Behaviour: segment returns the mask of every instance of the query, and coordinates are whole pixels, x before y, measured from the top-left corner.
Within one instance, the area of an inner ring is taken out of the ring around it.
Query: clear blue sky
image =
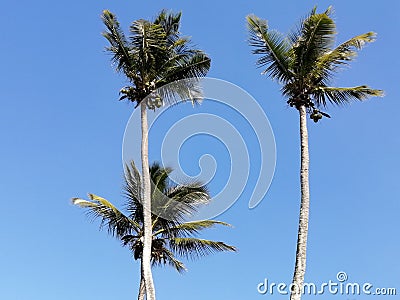
[[[336,83],[340,85],[368,84],[385,90],[387,97],[373,99],[344,108],[330,108],[332,119],[309,125],[311,154],[311,207],[308,263],[306,281],[320,283],[335,278],[337,272],[346,271],[350,281],[371,282],[377,287],[396,287],[400,293],[399,187],[400,147],[398,116],[400,108],[398,82],[399,62],[398,58],[399,1],[237,1],[98,1],[25,1],[3,2],[0,23],[0,113],[0,197],[1,201],[0,236],[0,298],[10,300],[85,299],[136,298],[138,282],[138,265],[131,257],[129,251],[87,219],[83,212],[69,203],[70,197],[85,197],[87,192],[96,193],[121,206],[122,165],[121,154],[123,132],[134,107],[117,101],[119,89],[125,84],[123,78],[115,73],[105,52],[106,40],[99,34],[104,30],[100,15],[103,9],[109,9],[118,16],[124,29],[136,18],[152,18],[162,7],[183,12],[182,32],[193,37],[193,41],[212,57],[212,67],[209,75],[236,83],[257,99],[268,116],[275,134],[277,149],[276,173],[270,189],[263,202],[253,211],[246,208],[252,190],[248,188],[236,204],[217,218],[235,225],[234,229],[220,229],[208,232],[203,236],[223,240],[241,249],[237,254],[217,254],[198,261],[187,261],[189,273],[181,275],[168,268],[154,270],[158,299],[284,299],[288,296],[258,295],[256,285],[267,277],[270,281],[290,283],[294,265],[299,199],[299,147],[298,118],[296,112],[287,108],[279,93],[279,85],[262,76],[254,66],[255,59],[246,43],[245,15],[253,13],[269,20],[271,27],[286,32],[316,4],[323,11],[330,3],[334,6],[340,41],[367,31],[378,32],[378,40],[364,49],[350,69],[340,73]],[[343,299],[347,296],[325,295],[323,299]],[[186,151],[198,152],[197,147],[188,145]],[[184,165],[192,164],[188,155]]]

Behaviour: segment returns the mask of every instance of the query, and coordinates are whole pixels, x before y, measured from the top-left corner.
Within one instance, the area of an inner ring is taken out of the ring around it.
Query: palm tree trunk
[[[141,270],[140,283],[138,296],[138,300],[145,300],[146,291],[144,278],[143,269],[143,260],[141,257]]]
[[[151,268],[151,257],[152,235],[151,201],[151,192],[149,168],[148,153],[148,132],[147,109],[146,102],[142,100],[141,107],[141,118],[142,140],[141,150],[143,187],[143,202],[144,234],[142,258],[143,275],[145,283],[145,287],[148,300],[156,300],[155,291]]]
[[[309,211],[309,203],[310,199],[309,190],[309,157],[308,142],[307,119],[306,107],[303,105],[299,107],[300,123],[301,156],[301,169],[300,173],[301,195],[301,201],[299,222],[297,246],[295,267],[290,297],[290,300],[300,300],[304,282],[304,278],[306,267],[306,261],[307,239],[308,233]]]

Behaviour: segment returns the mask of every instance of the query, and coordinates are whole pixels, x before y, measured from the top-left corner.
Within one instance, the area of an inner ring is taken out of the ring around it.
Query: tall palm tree
[[[155,300],[155,292],[151,269],[151,215],[150,182],[148,155],[148,137],[147,108],[154,109],[161,106],[165,102],[170,102],[179,98],[184,99],[197,100],[192,92],[193,84],[187,84],[176,89],[169,89],[155,91],[164,85],[182,79],[204,77],[210,68],[210,58],[200,50],[190,48],[190,38],[182,37],[179,31],[181,13],[175,14],[162,10],[153,22],[141,19],[133,22],[130,28],[130,36],[126,38],[115,15],[106,10],[102,13],[102,19],[107,29],[103,34],[110,44],[107,49],[111,54],[117,70],[125,75],[130,85],[120,90],[121,96],[120,100],[125,99],[135,103],[136,107],[140,106],[141,112],[141,128],[142,132],[141,143],[141,152],[143,183],[144,244],[143,255],[143,271],[146,289],[149,300]]]
[[[323,117],[330,117],[327,113],[320,111],[330,103],[336,105],[344,104],[354,100],[363,100],[373,96],[383,96],[383,91],[370,88],[365,85],[350,87],[333,87],[329,85],[330,80],[341,67],[346,65],[356,57],[356,50],[361,49],[364,44],[374,41],[376,34],[372,32],[365,33],[354,37],[334,48],[335,38],[337,33],[335,23],[331,17],[331,6],[323,13],[317,13],[315,7],[311,12],[301,23],[298,29],[285,36],[278,32],[270,30],[267,25],[267,21],[252,15],[247,16],[248,29],[250,34],[249,43],[253,48],[253,53],[261,55],[257,62],[257,66],[265,68],[263,72],[279,82],[282,86],[282,95],[288,99],[287,103],[299,111],[300,121],[301,161],[300,179],[301,185],[301,201],[298,234],[295,269],[293,279],[293,286],[298,288],[291,291],[290,300],[297,300],[301,298],[300,291],[304,283],[309,215],[309,160],[307,122],[307,114],[316,123]]]
[[[227,251],[236,251],[236,248],[223,242],[200,239],[196,237],[201,230],[213,227],[216,225],[231,226],[223,221],[209,220],[186,222],[186,218],[196,212],[198,207],[209,203],[210,197],[206,187],[199,182],[194,182],[183,185],[172,184],[168,176],[173,170],[169,168],[162,168],[155,162],[150,168],[149,172],[153,183],[151,194],[154,210],[167,210],[170,218],[166,219],[154,213],[151,215],[152,221],[152,240],[151,259],[152,265],[170,265],[179,272],[186,271],[185,265],[176,257],[197,258],[214,252]],[[89,214],[101,220],[100,227],[106,227],[109,233],[121,240],[123,245],[129,247],[135,260],[141,259],[141,276],[138,299],[142,300],[145,296],[145,283],[143,271],[144,225],[142,200],[143,196],[142,178],[132,161],[130,167],[126,167],[124,190],[124,194],[127,200],[126,206],[127,214],[119,210],[111,203],[105,199],[89,193],[89,201],[77,198],[72,199],[74,204],[87,209]]]

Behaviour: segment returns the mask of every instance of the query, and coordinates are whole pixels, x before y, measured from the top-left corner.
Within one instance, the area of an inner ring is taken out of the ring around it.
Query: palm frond
[[[144,84],[152,84],[159,72],[160,62],[165,61],[169,53],[166,50],[166,36],[162,27],[146,20],[138,20],[133,22],[130,28],[131,35],[130,40],[133,50],[132,54],[137,62],[137,70],[141,75]],[[141,88],[146,90],[146,86]],[[151,89],[146,91],[151,92]]]
[[[183,262],[179,261],[174,255],[171,251],[164,247],[162,250],[162,257],[155,259],[153,257],[152,262],[153,266],[159,265],[163,265],[168,264],[180,273],[187,271],[187,270]]]
[[[365,85],[360,86],[350,87],[342,88],[344,87],[323,87],[321,86],[315,89],[313,95],[317,104],[321,106],[326,106],[327,102],[338,105],[345,104],[353,100],[357,100],[361,101],[366,99],[370,97],[383,97],[385,93],[381,90],[373,89]]]
[[[316,61],[313,69],[308,76],[314,83],[325,82],[332,77],[333,73],[337,71],[340,66],[345,66],[357,56],[357,52],[354,50],[360,50],[367,43],[375,41],[376,35],[374,32],[369,32],[354,37],[341,44],[334,49],[323,54]]]
[[[150,168],[151,186],[151,195],[152,211],[154,216],[153,219],[156,219],[152,222],[154,223],[153,228],[156,224],[160,216],[161,217],[165,217],[163,207],[171,200],[165,195],[165,191],[168,187],[169,183],[169,175],[173,170],[170,168],[162,168],[159,163],[153,163]]]
[[[201,84],[201,81],[198,77],[194,78],[189,78],[181,80],[173,81],[170,77],[166,77],[161,79],[157,82],[157,86],[160,86],[157,91],[164,103],[171,105],[176,105],[185,102],[190,101],[193,106],[198,104],[202,102],[204,96]],[[161,85],[164,81],[166,83],[163,87]],[[171,80],[173,82],[169,84],[167,82]]]
[[[160,235],[165,237],[167,235],[172,235],[175,237],[187,237],[192,235],[196,235],[202,230],[211,228],[217,225],[219,225],[231,227],[232,225],[229,224],[225,222],[213,220],[203,220],[199,221],[187,222],[179,224],[167,230],[163,228],[154,233],[154,236]]]
[[[223,242],[215,241],[193,238],[172,238],[169,240],[169,244],[172,251],[180,256],[188,258],[197,258],[208,255],[212,253],[225,251],[229,251],[234,252],[238,250],[234,246],[228,245]]]
[[[121,239],[123,246],[131,245],[136,244],[138,240],[140,240],[141,235],[129,235],[129,234],[122,237],[121,238]]]
[[[114,236],[119,237],[123,236],[132,232],[138,232],[140,228],[139,224],[134,221],[130,219],[121,212],[112,204],[104,198],[97,196],[93,194],[89,194],[90,201],[77,198],[72,198],[72,204],[88,209],[88,214],[96,218],[101,218],[100,228],[106,227],[109,233]]]
[[[125,166],[124,179],[123,193],[126,199],[127,199],[126,208],[129,213],[129,217],[139,223],[142,222],[143,209],[142,206],[142,195],[141,178],[140,174],[132,160],[129,167],[128,165]]]
[[[169,174],[172,172],[172,169],[168,167],[161,167],[161,166],[158,162],[154,162],[150,167],[150,170],[151,180],[153,184],[153,189],[157,189],[162,192],[165,190],[168,185]]]
[[[163,210],[163,215],[167,215],[172,216],[174,220],[181,222],[187,217],[191,215],[196,212],[199,206],[208,204],[211,199],[207,187],[197,182],[193,182],[184,185],[180,185],[172,187],[165,191],[165,195],[169,200],[168,202],[164,202],[162,206],[159,206],[159,210]]]
[[[185,49],[186,53],[180,53],[171,57],[165,67],[166,71],[162,76],[157,83],[160,86],[165,85],[162,83],[171,82],[182,79],[193,78],[197,78],[205,76],[209,70],[211,61],[209,57],[202,51],[198,50],[197,51],[191,50],[186,50]]]
[[[135,71],[137,67],[135,60],[132,59],[130,46],[123,32],[120,28],[120,25],[115,15],[108,10],[104,10],[101,17],[107,30],[101,34],[110,42],[110,46],[105,49],[113,54],[112,62],[116,63],[116,67],[117,71],[123,71],[128,77],[134,81],[137,80],[137,75]]]
[[[317,6],[314,6],[310,12],[304,17],[300,18],[295,27],[290,30],[287,37],[290,42],[292,46],[296,43],[297,43],[300,38],[301,40],[301,37],[303,25],[306,19],[307,19],[311,16],[316,14]]]
[[[267,68],[262,72],[265,74],[269,74],[273,79],[277,79],[282,82],[288,82],[292,77],[292,73],[289,67],[289,54],[290,46],[287,40],[278,32],[268,30],[267,21],[261,19],[254,15],[250,15],[246,17],[248,30],[250,35],[248,42],[254,48],[253,53],[262,55],[256,62],[257,66]]]
[[[170,57],[163,67],[164,72],[161,73],[155,84],[158,89],[158,92],[165,103],[174,104],[184,101],[191,101],[193,104],[199,102],[203,97],[202,91],[199,78],[204,77],[210,69],[211,61],[207,54],[199,50],[181,50],[185,53],[179,53]]]
[[[336,32],[336,24],[329,16],[329,9],[324,13],[316,14],[314,9],[310,16],[303,21],[297,41],[293,45],[292,50],[294,59],[292,68],[298,77],[305,77],[312,69],[315,62],[319,56],[331,49],[333,44],[334,44]]]
[[[162,26],[167,35],[180,33],[179,32],[180,22],[182,14],[181,12],[176,13],[170,12],[164,9],[158,14],[158,15],[154,21],[155,24],[158,24]]]
[[[181,16],[182,16],[181,12],[176,13],[170,12],[166,10],[162,10],[159,14],[154,21],[154,24],[160,25],[163,29],[166,35],[167,39],[167,46],[171,47],[170,46],[175,44],[178,39],[179,41],[179,32]]]
[[[153,229],[156,233],[161,230],[168,236],[173,235],[171,229],[185,221],[189,217],[193,215],[201,205],[207,204],[210,200],[209,194],[205,186],[202,186],[198,183],[188,183],[184,185],[171,186],[162,193],[159,191],[153,194],[152,204],[152,208],[154,216]]]

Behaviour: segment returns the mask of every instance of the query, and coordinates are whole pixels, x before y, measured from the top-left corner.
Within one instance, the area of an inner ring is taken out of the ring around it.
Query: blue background
[[[183,276],[168,268],[154,269],[158,299],[240,299],[283,298],[288,296],[258,295],[256,286],[267,277],[270,281],[290,283],[294,265],[299,203],[299,137],[297,112],[289,109],[280,95],[278,85],[260,74],[246,41],[245,15],[252,13],[269,20],[270,27],[286,32],[316,4],[320,11],[333,4],[339,33],[339,42],[361,33],[372,31],[378,32],[378,40],[364,49],[350,69],[340,74],[335,84],[348,86],[366,84],[385,90],[387,96],[341,108],[330,108],[331,119],[310,125],[311,183],[311,205],[308,262],[306,281],[318,283],[335,280],[337,271],[346,271],[352,282],[370,282],[378,287],[400,287],[399,194],[400,144],[398,118],[400,93],[398,89],[399,1],[329,1],[200,1],[25,1],[3,1],[0,23],[0,136],[1,140],[0,157],[0,298],[9,300],[84,299],[136,298],[139,278],[139,266],[119,243],[98,229],[97,223],[89,223],[82,210],[70,205],[70,197],[84,197],[88,191],[103,196],[119,206],[124,202],[121,194],[122,178],[121,146],[125,126],[133,109],[132,105],[118,102],[118,91],[126,82],[122,76],[116,74],[104,49],[107,44],[101,33],[104,28],[99,16],[104,8],[117,14],[123,28],[127,29],[131,21],[141,18],[151,19],[162,7],[183,12],[182,32],[193,37],[194,43],[212,57],[212,66],[209,76],[223,79],[241,86],[257,99],[267,114],[275,134],[277,149],[277,165],[274,180],[264,201],[255,209],[249,210],[247,206],[251,191],[247,190],[235,205],[217,218],[235,225],[233,229],[220,229],[207,232],[202,236],[226,241],[238,247],[239,253],[216,254],[187,264],[189,272]],[[213,183],[214,190],[227,177],[221,169],[220,178]],[[323,295],[324,299],[345,299],[346,296]],[[191,151],[189,143],[185,151]]]

